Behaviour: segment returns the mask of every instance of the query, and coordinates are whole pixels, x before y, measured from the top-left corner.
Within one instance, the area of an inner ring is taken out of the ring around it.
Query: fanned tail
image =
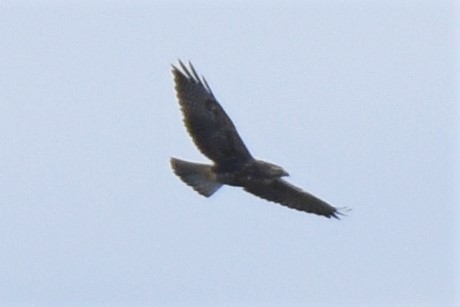
[[[204,196],[209,197],[219,189],[223,185],[216,181],[214,172],[212,171],[212,167],[209,165],[185,161],[175,158],[171,158],[171,165],[176,175],[181,178],[181,180],[191,187],[200,194]]]

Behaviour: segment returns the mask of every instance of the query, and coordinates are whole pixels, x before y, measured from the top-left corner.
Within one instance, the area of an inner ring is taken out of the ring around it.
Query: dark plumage
[[[224,184],[241,187],[246,191],[264,199],[275,202],[293,209],[324,216],[337,218],[342,213],[336,208],[282,179],[283,176],[288,176],[287,172],[277,165],[254,159],[240,137],[233,123],[216,99],[205,79],[199,77],[191,63],[188,68],[179,60],[181,70],[174,66],[172,70],[176,87],[177,96],[184,118],[185,125],[197,148],[206,156],[213,161],[215,165],[209,165],[189,162],[171,157],[171,164],[175,174],[196,191],[204,196],[209,197]]]

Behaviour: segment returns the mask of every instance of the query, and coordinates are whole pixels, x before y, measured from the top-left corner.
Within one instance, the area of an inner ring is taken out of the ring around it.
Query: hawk
[[[173,157],[170,161],[174,173],[184,182],[200,194],[206,197],[210,197],[223,185],[241,187],[246,191],[259,197],[299,211],[320,215],[329,218],[333,217],[338,219],[343,213],[339,210],[309,193],[289,183],[282,178],[289,175],[282,167],[256,159],[252,156],[239,135],[233,123],[215,97],[210,87],[204,77],[200,78],[190,62],[188,69],[179,59],[180,69],[172,65],[177,96],[183,116],[184,123],[197,148],[215,164],[210,165],[185,161]]]

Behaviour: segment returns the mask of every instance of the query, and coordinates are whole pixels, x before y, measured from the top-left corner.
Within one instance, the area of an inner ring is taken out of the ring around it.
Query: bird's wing
[[[253,159],[239,135],[234,125],[214,96],[209,86],[204,78],[200,79],[190,62],[190,70],[180,61],[181,70],[174,66],[172,70],[176,86],[175,86],[179,102],[184,118],[185,125],[195,144],[202,153],[219,165],[231,165],[247,161],[249,159]]]
[[[293,209],[324,216],[328,218],[333,217],[339,219],[339,215],[344,215],[338,209],[333,207],[327,203],[293,185],[281,179],[277,179],[275,180],[252,180],[248,181],[244,188],[246,191],[264,199],[275,202]]]

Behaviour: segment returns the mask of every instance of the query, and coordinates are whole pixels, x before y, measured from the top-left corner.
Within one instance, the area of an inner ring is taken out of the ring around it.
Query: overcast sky
[[[459,193],[460,154],[459,129],[459,6],[453,1],[339,1],[287,2],[216,4],[207,1],[154,4],[140,1],[75,1],[60,5],[57,1],[1,1],[0,12],[0,305],[79,306],[83,305],[212,306],[452,306],[460,300]],[[171,67],[179,58],[193,63],[200,75],[204,75],[254,156],[281,165],[291,174],[288,180],[338,207],[353,208],[340,222],[300,212],[264,201],[233,187],[224,187],[208,200],[194,192],[170,171],[169,157],[206,162],[185,131],[174,91]]]

